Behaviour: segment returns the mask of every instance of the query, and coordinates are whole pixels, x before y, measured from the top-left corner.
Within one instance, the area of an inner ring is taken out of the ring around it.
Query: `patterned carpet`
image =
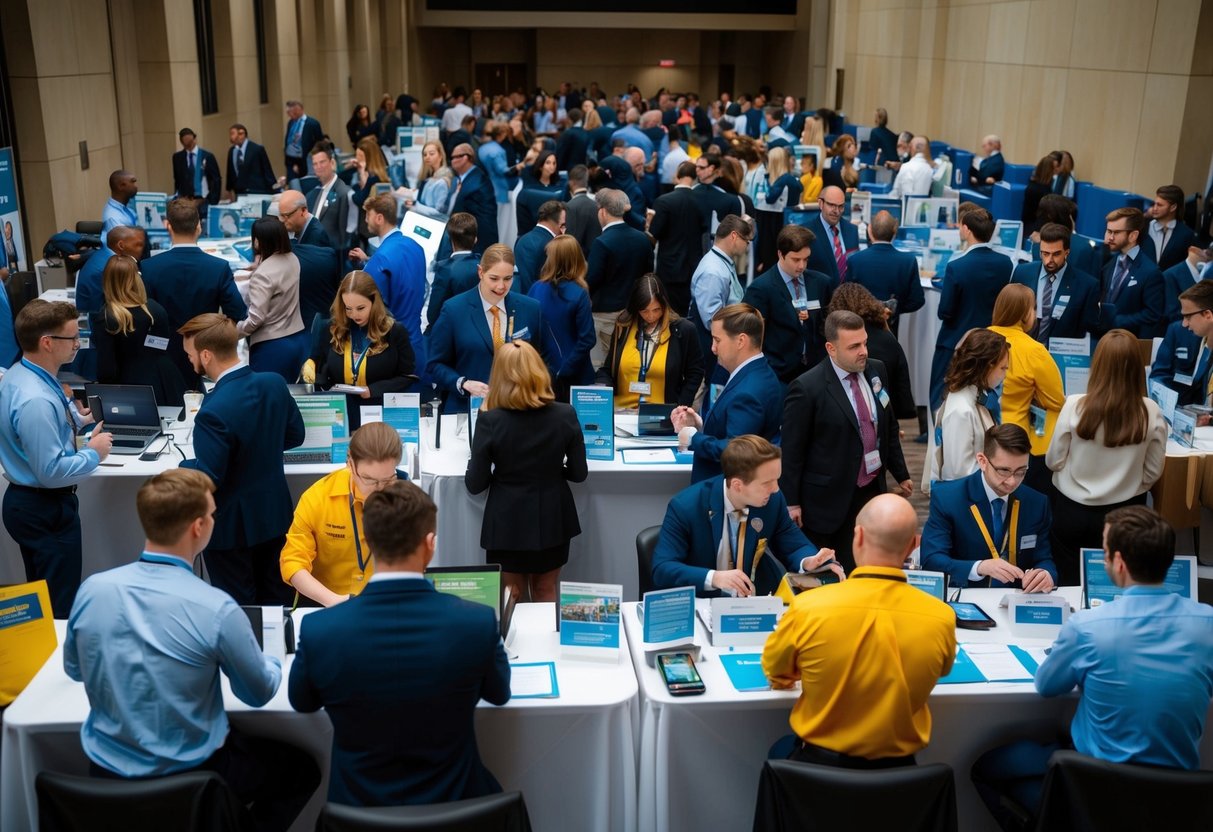
[[[918,420],[901,420],[900,425],[903,436],[901,441],[904,457],[914,485],[914,492],[910,499],[918,514],[920,526],[926,521],[929,505],[929,499],[921,493],[920,488],[924,468],[927,445],[913,441],[918,435]]]

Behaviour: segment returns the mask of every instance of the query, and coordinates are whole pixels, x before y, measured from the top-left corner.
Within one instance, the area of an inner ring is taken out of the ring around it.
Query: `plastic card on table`
[[[709,601],[710,635],[714,647],[763,646],[786,609],[782,599],[775,596],[753,596],[746,598],[714,598]]]
[[[621,621],[622,585],[590,583],[560,582],[557,608],[557,621],[563,657],[609,661],[618,661],[621,642]]]
[[[762,668],[761,653],[728,653],[719,655],[719,659],[735,689],[739,692],[753,692],[770,690],[770,684]]]
[[[0,587],[0,706],[5,706],[12,702],[34,677],[54,651],[57,644],[57,638],[47,584],[45,579],[33,582]]]

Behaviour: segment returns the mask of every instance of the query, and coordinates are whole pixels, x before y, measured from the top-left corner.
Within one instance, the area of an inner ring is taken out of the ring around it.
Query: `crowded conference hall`
[[[610,7],[522,0],[194,0],[190,3],[16,0],[0,9],[0,491],[0,830],[534,830],[540,832],[1194,830],[1213,823],[1213,283],[1213,115],[1208,106],[1213,2],[987,3],[653,0]]]

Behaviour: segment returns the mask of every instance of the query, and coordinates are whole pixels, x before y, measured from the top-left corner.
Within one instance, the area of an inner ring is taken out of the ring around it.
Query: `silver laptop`
[[[97,421],[104,421],[103,429],[113,434],[112,454],[141,455],[153,441],[162,434],[160,412],[151,386],[86,384],[84,389],[92,409],[99,404],[100,409],[93,412]]]

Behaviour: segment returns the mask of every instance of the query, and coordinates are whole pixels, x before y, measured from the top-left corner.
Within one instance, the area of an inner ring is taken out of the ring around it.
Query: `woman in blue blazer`
[[[538,280],[528,291],[528,296],[540,302],[547,335],[554,348],[548,363],[557,400],[568,402],[570,386],[594,384],[595,373],[589,356],[596,339],[586,278],[587,263],[575,237],[563,235],[551,240],[546,247],[546,261]]]

